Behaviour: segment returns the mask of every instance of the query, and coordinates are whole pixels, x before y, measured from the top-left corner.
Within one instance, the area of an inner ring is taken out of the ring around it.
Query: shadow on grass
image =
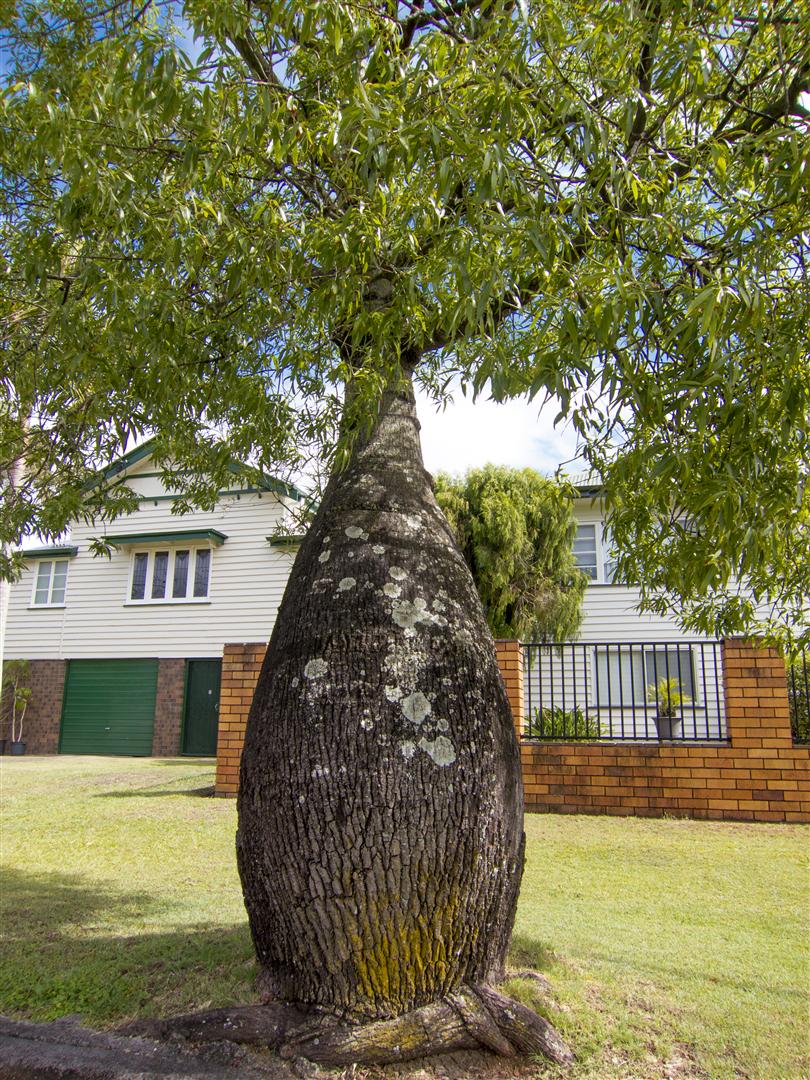
[[[154,898],[145,893],[122,894],[98,884],[90,885],[86,879],[76,875],[49,873],[27,873],[14,869],[4,870],[0,876],[0,914],[2,918],[3,936],[6,941],[31,940],[42,934],[51,939],[65,927],[89,927],[99,920],[130,918],[146,912],[155,906]]]
[[[511,968],[527,968],[542,972],[548,971],[555,965],[557,958],[551,947],[526,935],[514,934],[511,940],[508,959]]]
[[[216,756],[204,757],[187,756],[176,758],[154,758],[150,759],[156,767],[166,767],[170,768],[182,766],[187,767],[191,765],[208,766],[214,766],[216,763]]]
[[[112,798],[117,799],[138,798],[171,797],[214,797],[215,789],[212,785],[191,789],[173,790],[156,785],[152,787],[138,788],[132,788],[96,793],[93,798]]]
[[[103,1024],[144,1015],[162,1015],[253,998],[255,964],[247,925],[192,924],[158,933],[147,928],[158,923],[163,905],[153,896],[141,892],[121,893],[70,875],[35,875],[14,871],[3,875],[2,898],[3,957],[0,966],[0,1013],[42,1021],[79,1013],[88,1024]],[[111,925],[127,926],[126,932],[111,933]],[[148,927],[142,932],[131,931],[139,923]]]

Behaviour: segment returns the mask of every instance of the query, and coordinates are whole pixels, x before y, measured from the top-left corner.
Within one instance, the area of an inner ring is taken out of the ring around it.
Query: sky
[[[491,463],[521,468],[530,467],[544,474],[552,474],[559,465],[576,457],[576,436],[570,425],[552,426],[559,407],[553,401],[541,408],[538,400],[528,402],[522,398],[501,404],[490,400],[473,401],[458,394],[452,404],[443,411],[437,409],[427,397],[417,391],[417,410],[422,427],[421,434],[425,466],[431,474],[443,471],[456,474]],[[571,463],[566,470],[572,473],[583,467],[582,463]]]

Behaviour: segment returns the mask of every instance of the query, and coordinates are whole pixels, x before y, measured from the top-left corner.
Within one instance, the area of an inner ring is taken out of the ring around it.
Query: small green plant
[[[28,661],[24,659],[6,661],[3,667],[3,683],[2,688],[3,710],[4,716],[11,720],[11,742],[22,742],[23,725],[25,714],[32,695],[32,691],[29,685],[30,670]]]
[[[786,662],[788,699],[790,708],[791,724],[794,742],[804,744],[810,744],[810,652],[806,652]]]
[[[594,716],[586,716],[579,707],[567,711],[558,706],[549,708],[535,709],[527,727],[526,734],[531,738],[555,739],[580,738],[598,738],[600,733],[598,719]]]
[[[656,706],[658,716],[672,718],[679,714],[683,705],[691,704],[692,700],[683,690],[678,680],[671,678],[663,678],[647,689],[647,701]]]

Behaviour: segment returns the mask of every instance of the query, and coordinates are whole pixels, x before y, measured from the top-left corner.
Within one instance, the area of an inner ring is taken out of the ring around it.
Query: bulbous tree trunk
[[[324,1037],[297,1036],[300,1053],[323,1060],[385,1060],[425,1051],[440,1048],[424,1038],[425,1030],[449,1001],[468,1032],[487,1029],[481,1042],[507,1052],[527,1046],[495,1030],[505,1019],[486,987],[502,978],[523,866],[522,791],[517,740],[495,652],[473,581],[432,494],[430,479],[423,466],[412,389],[405,377],[400,387],[386,394],[374,432],[357,443],[348,467],[332,479],[294,565],[261,673],[246,733],[240,784],[237,853],[248,916],[268,998],[343,1023],[331,1052]],[[417,1033],[403,1034],[402,1017],[415,1016]]]

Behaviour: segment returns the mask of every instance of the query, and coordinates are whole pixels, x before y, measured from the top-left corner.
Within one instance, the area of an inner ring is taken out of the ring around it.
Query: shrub
[[[530,719],[526,732],[527,737],[549,739],[598,738],[600,734],[598,718],[594,716],[586,716],[579,707],[573,710],[566,711],[559,706],[549,708],[535,709]]]

